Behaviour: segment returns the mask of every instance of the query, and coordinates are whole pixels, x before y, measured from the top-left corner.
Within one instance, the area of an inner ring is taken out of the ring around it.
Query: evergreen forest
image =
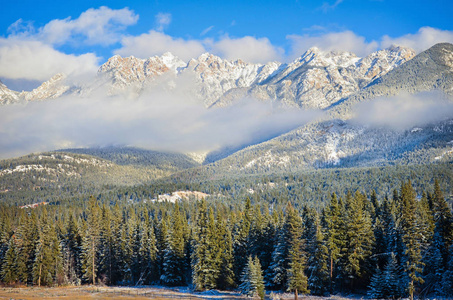
[[[288,291],[300,294],[327,295],[341,293],[357,293],[372,298],[397,298],[433,295],[446,296],[453,294],[453,221],[451,208],[438,181],[432,184],[416,185],[407,179],[389,193],[377,192],[373,190],[351,190],[340,193],[331,192],[321,204],[311,199],[294,201],[270,201],[253,194],[242,201],[229,201],[228,196],[211,197],[170,202],[128,200],[100,195],[86,197],[77,201],[48,202],[35,208],[21,208],[17,204],[4,202],[0,206],[0,277],[3,284],[43,286],[92,284],[119,285],[144,285],[189,286],[198,291],[217,289],[240,289],[244,294],[264,298],[265,291]],[[324,197],[325,191],[311,191],[320,198]]]

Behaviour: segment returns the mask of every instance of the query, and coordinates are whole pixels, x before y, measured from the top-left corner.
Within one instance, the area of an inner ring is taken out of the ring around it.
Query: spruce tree
[[[8,244],[8,248],[4,256],[3,261],[1,267],[1,272],[0,274],[2,279],[6,284],[10,284],[16,282],[19,278],[19,277],[17,273],[17,267],[16,263],[17,259],[17,251],[14,239],[14,237],[11,237],[9,242]]]
[[[203,198],[199,204],[197,216],[197,223],[195,229],[193,244],[192,267],[193,272],[192,277],[193,283],[195,286],[196,290],[206,290],[215,288],[218,276],[218,270],[215,266],[216,261],[213,256],[213,247],[211,238],[212,234],[209,223],[212,214],[212,210],[208,211],[206,202]]]
[[[166,247],[164,251],[163,264],[163,273],[161,276],[161,280],[166,284],[175,286],[184,284],[185,266],[185,254],[184,225],[183,217],[179,209],[179,206],[176,202],[171,220],[171,224],[169,232],[167,236]]]
[[[231,231],[225,222],[218,217],[217,220],[217,224],[218,240],[217,242],[220,247],[220,258],[221,260],[219,269],[220,269],[217,286],[222,289],[226,289],[233,288],[235,285],[234,267],[233,244]]]
[[[356,192],[354,197],[349,196],[347,200],[346,218],[345,222],[347,230],[346,237],[344,268],[345,274],[349,280],[351,288],[354,288],[354,282],[361,278],[365,277],[369,271],[370,260],[374,243],[374,234],[372,228],[371,218],[368,212],[364,210],[367,199],[363,194]]]
[[[334,272],[336,263],[340,257],[344,242],[343,238],[343,224],[341,216],[341,207],[339,202],[335,193],[333,193],[331,197],[330,204],[328,209],[326,213],[325,220],[327,226],[326,231],[326,245],[328,250],[329,258],[329,264],[330,286],[330,292],[334,291],[333,290],[334,280]]]
[[[66,276],[69,282],[73,284],[78,284],[78,281],[81,275],[80,264],[80,257],[81,237],[78,228],[78,226],[72,213],[70,213],[67,227],[63,242],[64,243],[63,247],[64,255],[65,270]]]
[[[311,219],[309,217],[305,227],[307,234],[307,248],[306,252],[308,257],[307,266],[308,288],[312,294],[319,295],[324,295],[329,289],[329,269],[328,265],[329,261],[329,255],[328,251],[320,223],[320,221],[317,213],[313,211]]]
[[[87,282],[90,282],[91,284],[95,284],[97,275],[98,263],[99,236],[100,226],[99,221],[100,217],[99,208],[96,200],[92,195],[89,200],[87,210],[86,231],[84,234],[82,241],[82,249],[81,253],[82,261],[82,268],[83,276]]]
[[[140,274],[139,284],[150,284],[153,278],[153,274],[157,272],[157,252],[156,239],[152,225],[149,219],[148,213],[146,212],[144,217],[144,221],[140,223],[140,247],[138,251],[139,258]]]
[[[257,296],[264,300],[265,293],[264,288],[264,283],[261,266],[258,258],[256,256],[253,260],[252,256],[249,256],[245,267],[241,276],[241,283],[239,287],[242,293],[248,295],[249,297],[253,297]]]
[[[63,271],[61,262],[62,260],[61,248],[59,240],[55,230],[54,224],[51,225],[45,206],[42,211],[42,216],[40,220],[40,227],[39,238],[35,250],[35,260],[33,264],[33,282],[39,286],[44,285],[51,285],[55,283]]]
[[[306,261],[304,249],[305,245],[302,239],[302,223],[300,217],[292,206],[289,206],[287,213],[287,224],[289,240],[289,249],[288,254],[289,268],[287,269],[288,287],[288,291],[294,291],[295,297],[296,300],[299,292],[304,294],[308,293],[308,282],[306,274],[305,276]]]
[[[415,197],[416,197],[415,192],[410,181],[403,184],[401,190],[402,212],[401,219],[403,234],[402,238],[405,248],[405,262],[406,272],[409,278],[408,289],[411,300],[413,300],[415,289],[416,282],[423,283],[423,280],[421,276],[423,269],[421,242],[422,238],[419,229],[419,224],[417,218],[417,205]]]

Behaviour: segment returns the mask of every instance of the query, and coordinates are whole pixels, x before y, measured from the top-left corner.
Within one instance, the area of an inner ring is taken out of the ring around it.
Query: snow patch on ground
[[[191,198],[195,198],[196,200],[200,200],[209,196],[211,195],[204,193],[196,191],[177,191],[170,194],[167,194],[159,195],[155,198],[151,199],[151,201],[156,202],[169,202],[173,203],[178,202],[185,200],[190,200]]]

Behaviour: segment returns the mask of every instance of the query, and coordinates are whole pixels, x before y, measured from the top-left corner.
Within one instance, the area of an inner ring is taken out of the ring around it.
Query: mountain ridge
[[[228,61],[209,53],[202,54],[198,57],[185,62],[168,52],[160,56],[155,56],[145,59],[115,55],[107,60],[98,70],[97,79],[85,86],[68,86],[65,81],[65,75],[59,73],[33,91],[21,93],[9,90],[5,85],[0,86],[0,103],[5,104],[21,101],[31,101],[57,98],[63,95],[74,94],[86,95],[102,86],[107,86],[107,95],[114,95],[126,90],[133,91],[138,95],[157,79],[164,78],[158,83],[172,89],[177,88],[175,81],[180,77],[191,77],[193,81],[193,95],[207,107],[225,106],[244,97],[250,97],[265,101],[277,101],[284,105],[308,108],[324,108],[343,97],[355,92],[367,82],[380,76],[412,58],[416,54],[412,49],[400,47],[392,47],[372,53],[361,59],[351,52],[338,51],[324,52],[314,47],[306,51],[302,56],[290,63],[272,62],[265,64],[253,64],[238,60]]]

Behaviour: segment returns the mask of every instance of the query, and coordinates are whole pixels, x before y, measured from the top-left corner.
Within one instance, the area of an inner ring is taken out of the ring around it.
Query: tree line
[[[35,209],[21,209],[16,206],[0,204],[0,279],[5,284],[21,284],[42,286],[91,284],[124,285],[164,284],[170,286],[192,285],[195,290],[224,289],[239,289],[246,294],[264,297],[264,290],[292,291],[296,294],[326,295],[339,292],[366,292],[372,298],[399,298],[417,295],[453,295],[453,221],[452,212],[436,180],[433,189],[418,195],[409,180],[391,195],[379,198],[373,190],[366,194],[359,191],[342,195],[333,194],[322,210],[297,203],[271,203],[248,198],[244,203],[229,203],[227,199],[219,200],[183,201],[178,203],[140,202],[123,202],[112,205],[92,197],[82,203],[63,206],[55,205],[41,206]]]

